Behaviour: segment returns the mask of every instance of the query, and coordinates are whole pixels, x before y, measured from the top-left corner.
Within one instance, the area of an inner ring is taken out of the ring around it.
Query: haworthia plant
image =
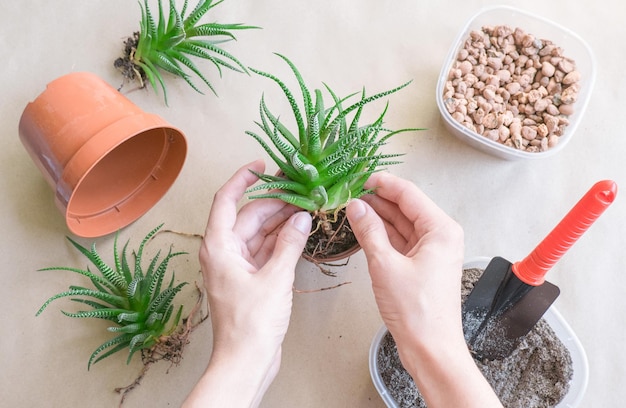
[[[364,189],[364,184],[371,174],[388,166],[399,163],[397,159],[402,153],[382,153],[378,150],[393,136],[399,133],[421,129],[404,129],[393,131],[385,128],[383,120],[387,111],[388,103],[374,122],[363,125],[359,124],[364,107],[370,103],[394,93],[406,87],[410,81],[395,88],[368,96],[364,90],[340,98],[328,85],[324,86],[331,99],[329,104],[325,101],[321,90],[316,89],[312,94],[295,65],[285,56],[277,54],[288,64],[296,79],[302,95],[302,105],[298,103],[293,93],[282,80],[271,74],[250,68],[252,72],[272,80],[280,87],[290,105],[296,124],[293,130],[289,129],[279,117],[270,111],[263,96],[260,102],[260,122],[256,122],[264,137],[252,131],[245,132],[255,139],[278,166],[281,174],[275,175],[254,173],[264,182],[247,191],[271,190],[266,193],[253,195],[249,198],[277,198],[313,213],[331,213],[345,206],[350,199],[360,197],[370,192]]]
[[[201,18],[210,10],[225,1],[200,0],[194,9],[188,13],[188,1],[185,0],[180,10],[176,8],[175,0],[169,0],[169,13],[164,13],[161,0],[158,0],[158,18],[155,22],[154,14],[148,3],[148,0],[144,0],[143,5],[140,3],[142,14],[139,31],[135,36],[136,46],[127,47],[127,58],[130,63],[130,70],[122,57],[114,63],[131,79],[138,79],[144,87],[147,80],[157,93],[159,84],[162,89],[167,104],[167,94],[165,82],[160,72],[162,70],[182,78],[196,91],[202,93],[191,79],[193,73],[199,78],[215,93],[212,85],[194,62],[193,58],[208,60],[215,66],[221,76],[223,68],[244,73],[248,72],[242,63],[233,55],[222,48],[223,43],[237,39],[232,31],[260,28],[239,23],[224,24],[215,22],[207,23],[200,23]]]
[[[114,245],[114,259],[112,267],[104,262],[96,250],[95,242],[89,250],[68,237],[72,245],[96,267],[97,272],[92,272],[89,267],[85,269],[70,267],[48,267],[41,271],[67,271],[86,276],[94,287],[70,286],[69,290],[50,297],[37,312],[37,317],[55,300],[67,297],[72,301],[90,308],[75,312],[61,311],[64,315],[74,318],[92,318],[108,320],[113,324],[107,330],[117,335],[107,340],[94,350],[88,361],[88,369],[97,362],[121,350],[128,349],[127,363],[137,351],[150,348],[162,341],[177,328],[182,312],[181,305],[174,316],[173,299],[187,283],[183,282],[175,285],[175,277],[173,273],[167,285],[163,285],[170,260],[186,252],[170,252],[160,261],[160,250],[149,262],[147,266],[143,264],[144,247],[163,225],[159,225],[145,236],[134,255],[134,262],[130,263],[127,254],[128,241],[118,253],[116,234]]]

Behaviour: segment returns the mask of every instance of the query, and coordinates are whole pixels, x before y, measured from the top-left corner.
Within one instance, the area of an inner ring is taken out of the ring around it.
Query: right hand
[[[502,408],[500,402],[472,359],[464,339],[461,318],[461,281],[464,246],[463,232],[460,226],[448,216],[412,183],[386,173],[374,173],[365,187],[375,190],[375,195],[366,196],[363,200],[354,200],[347,206],[347,215],[351,226],[366,256],[374,293],[381,316],[395,341],[402,364],[411,375],[429,407]]]
[[[353,200],[347,208],[348,219],[366,256],[374,293],[381,316],[397,343],[431,342],[435,343],[463,338],[461,319],[461,278],[464,249],[464,241],[462,228],[412,183],[387,173],[375,173],[369,178],[366,188],[374,189],[376,194],[363,197],[365,201]]]

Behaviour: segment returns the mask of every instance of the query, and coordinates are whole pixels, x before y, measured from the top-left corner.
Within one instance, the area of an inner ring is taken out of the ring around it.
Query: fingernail
[[[302,233],[308,235],[311,229],[311,217],[309,213],[304,211],[300,211],[293,216],[292,221],[295,228]]]
[[[350,212],[351,217],[350,218],[354,221],[355,221],[361,218],[365,215],[366,210],[365,205],[361,200],[357,199],[350,201],[349,207],[351,207]]]

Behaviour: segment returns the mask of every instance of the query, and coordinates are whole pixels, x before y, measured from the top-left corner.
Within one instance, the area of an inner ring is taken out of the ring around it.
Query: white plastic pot
[[[582,345],[573,331],[555,307],[551,306],[543,317],[570,353],[573,367],[573,374],[570,384],[570,388],[567,394],[560,403],[555,408],[577,408],[581,402],[587,387],[589,374],[589,368],[586,354]],[[382,341],[388,332],[387,328],[383,325],[376,334],[371,345],[369,355],[369,367],[371,377],[376,389],[388,408],[398,408],[398,404],[393,398],[383,381],[379,372],[377,358]],[[491,258],[485,257],[476,257],[464,263],[464,269],[478,268],[485,270]]]

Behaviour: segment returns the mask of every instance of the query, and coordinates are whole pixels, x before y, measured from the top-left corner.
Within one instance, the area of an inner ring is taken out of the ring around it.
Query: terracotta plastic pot
[[[19,123],[20,138],[28,153],[56,194],[55,202],[65,217],[68,228],[74,234],[85,237],[96,237],[108,234],[128,225],[140,217],[162,198],[178,176],[186,158],[187,144],[183,133],[158,116],[144,112],[115,89],[94,74],[82,72],[68,74],[49,83],[45,91],[26,106]]]

